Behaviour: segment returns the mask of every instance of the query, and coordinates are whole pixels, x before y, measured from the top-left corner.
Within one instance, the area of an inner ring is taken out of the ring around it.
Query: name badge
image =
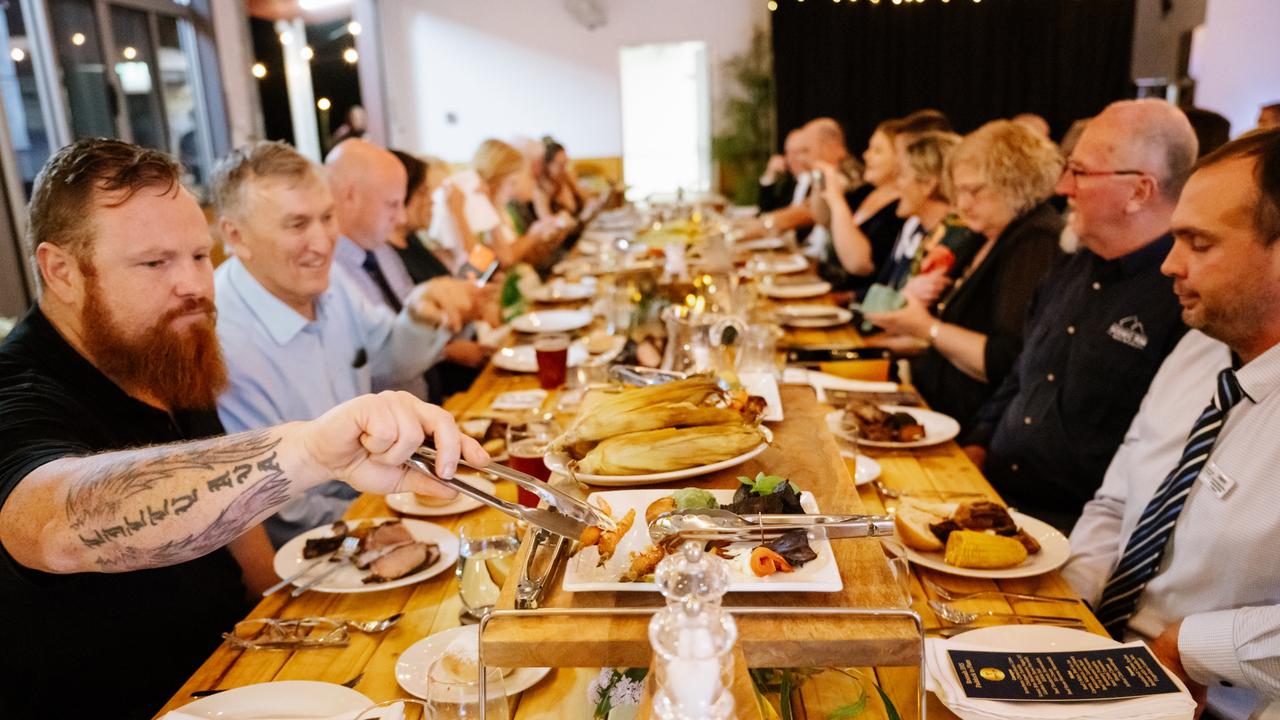
[[[1112,339],[1136,349],[1141,350],[1145,349],[1149,341],[1142,323],[1135,314],[1124,318],[1112,324],[1108,330],[1108,334]]]
[[[1234,488],[1236,484],[1234,480],[1229,477],[1211,460],[1201,472],[1199,479],[1218,499],[1224,499]]]

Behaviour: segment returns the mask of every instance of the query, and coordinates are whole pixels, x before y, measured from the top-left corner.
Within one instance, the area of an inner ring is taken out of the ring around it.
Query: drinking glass
[[[881,547],[886,559],[898,597],[895,600],[895,606],[909,608],[912,603],[912,580],[910,565],[905,546],[896,540],[888,538],[881,538]]]
[[[557,333],[540,334],[534,341],[534,345],[539,383],[541,388],[549,390],[561,387],[565,382],[570,339],[568,335]]]
[[[773,375],[777,378],[781,378],[781,369],[777,352],[777,344],[782,336],[781,330],[775,326],[762,324],[747,325],[739,341],[736,368],[737,372],[765,372]]]
[[[450,671],[440,659],[430,665],[428,672],[427,695],[428,717],[432,720],[475,720],[480,718],[482,705],[486,720],[508,720],[509,716],[507,699],[502,671],[496,668],[485,668],[486,692],[482,700],[479,690],[479,674],[474,678],[460,678]]]
[[[550,472],[543,459],[547,447],[560,433],[560,428],[555,422],[548,420],[530,420],[525,422],[513,423],[508,426],[507,445],[509,456],[508,464],[513,468],[545,482],[550,478]],[[527,507],[536,507],[539,501],[537,495],[522,488],[518,488],[518,502]]]
[[[459,560],[455,571],[459,581],[459,595],[463,606],[462,620],[477,621],[491,610],[496,603],[519,544],[514,524],[509,522],[477,521],[467,522],[459,527]]]

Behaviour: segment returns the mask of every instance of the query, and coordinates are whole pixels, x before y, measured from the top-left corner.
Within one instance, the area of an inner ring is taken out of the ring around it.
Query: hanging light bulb
[[[83,33],[79,32],[74,32],[71,37],[71,43],[75,46],[82,46],[86,41],[86,37]]]
[[[355,48],[348,48],[343,51],[342,58],[349,64],[354,64],[358,62],[359,54]]]
[[[261,62],[255,62],[251,68],[251,73],[255,78],[260,79],[264,78],[267,74],[267,67]]]
[[[328,111],[331,107],[331,101],[326,97],[322,97],[317,100],[317,108],[322,111]]]
[[[767,7],[770,12],[774,12],[778,9],[778,5],[776,0],[768,0]]]
[[[304,61],[311,61],[314,57],[314,49],[309,45],[303,47],[300,51],[300,55]]]
[[[293,41],[293,36],[291,32],[286,31],[279,34],[279,40],[282,45],[290,45]]]
[[[356,36],[360,35],[362,31],[362,25],[358,21],[352,20],[347,25],[347,30],[351,35]]]
[[[128,60],[133,60],[137,57],[138,53],[136,49],[132,46],[126,46],[122,51],[123,57]]]
[[[26,52],[21,48],[15,47],[11,49],[10,56],[15,63],[23,61],[26,57]]]

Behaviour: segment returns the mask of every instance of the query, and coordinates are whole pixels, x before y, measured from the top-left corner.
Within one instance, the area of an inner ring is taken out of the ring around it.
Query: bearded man
[[[0,636],[0,717],[44,717],[56,706],[58,717],[149,718],[197,667],[247,609],[240,569],[226,547],[292,499],[335,476],[362,491],[387,493],[397,488],[446,495],[451,492],[401,466],[429,434],[445,459],[436,469],[451,475],[461,451],[470,462],[488,461],[477,444],[460,436],[448,413],[401,393],[364,396],[342,404],[319,418],[223,437],[214,403],[227,378],[216,338],[209,228],[196,201],[180,184],[181,168],[165,155],[113,140],[82,140],[55,153],[37,180],[30,207],[30,238],[43,285],[38,302],[0,346],[0,614],[8,619]],[[76,693],[65,692],[70,671]]]

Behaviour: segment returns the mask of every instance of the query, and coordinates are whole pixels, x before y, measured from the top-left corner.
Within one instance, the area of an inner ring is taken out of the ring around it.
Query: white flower
[[[612,706],[617,707],[634,706],[640,704],[644,691],[643,682],[638,682],[626,676],[621,676],[610,695]]]

